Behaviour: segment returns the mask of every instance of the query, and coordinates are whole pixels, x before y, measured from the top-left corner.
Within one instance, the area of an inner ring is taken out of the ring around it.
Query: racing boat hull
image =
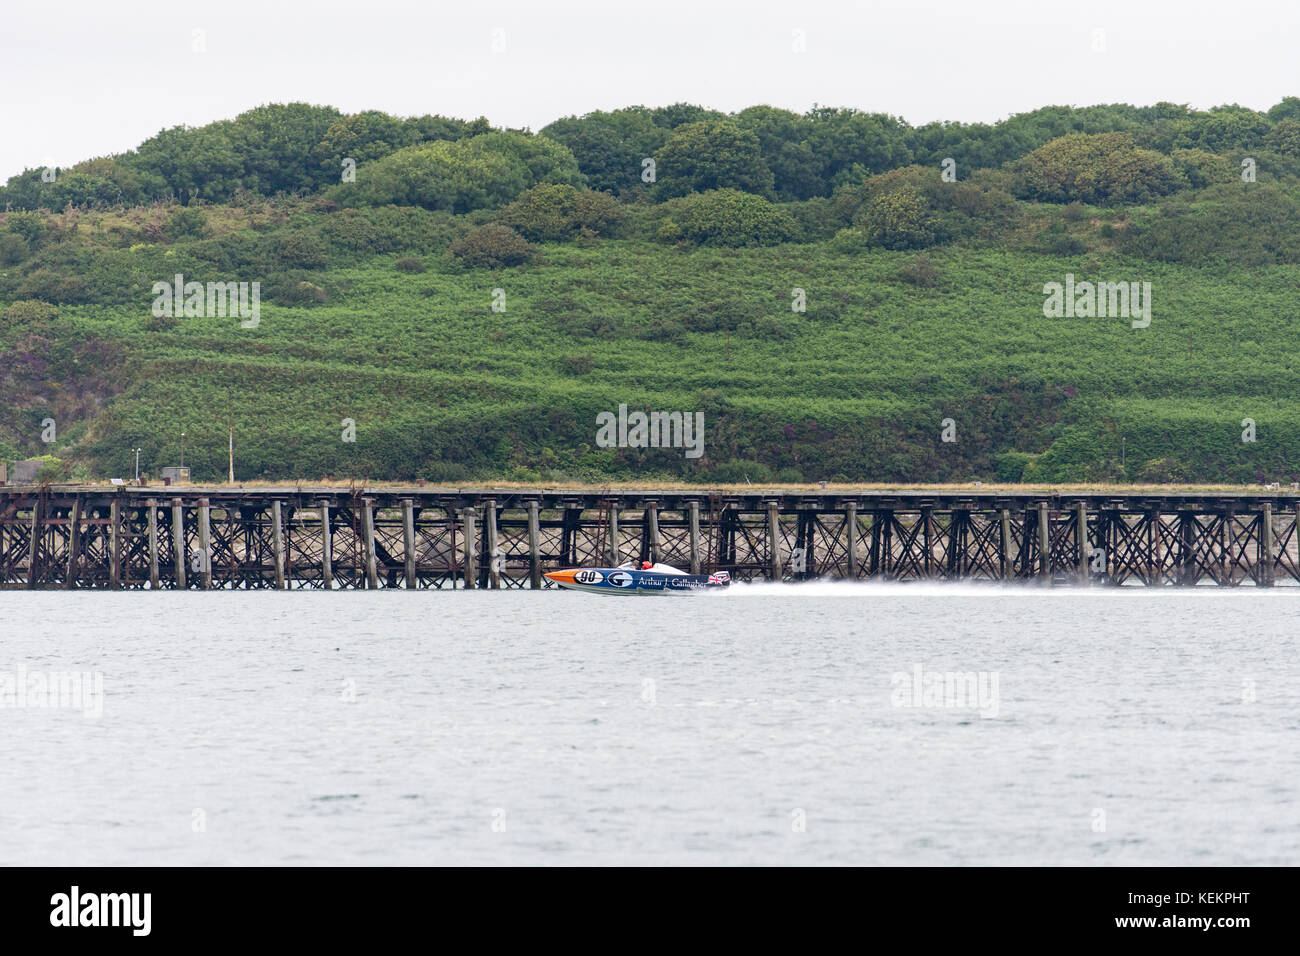
[[[694,575],[661,566],[646,570],[627,568],[596,568],[568,569],[546,573],[545,578],[566,589],[614,595],[639,595],[673,593],[687,593],[726,588],[730,582],[729,573],[723,572],[707,575]]]

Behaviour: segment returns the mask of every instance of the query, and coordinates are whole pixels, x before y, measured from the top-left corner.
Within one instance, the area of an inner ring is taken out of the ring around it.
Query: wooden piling
[[[846,573],[848,579],[853,580],[857,578],[857,545],[858,529],[857,506],[856,502],[848,502],[845,507]]]
[[[528,516],[528,542],[530,558],[530,587],[537,590],[543,586],[542,569],[542,561],[540,553],[540,535],[539,502],[530,500],[527,504]]]
[[[28,572],[26,585],[28,589],[35,589],[37,580],[39,556],[40,534],[41,500],[39,496],[33,499],[30,528]]]
[[[968,532],[970,522],[970,509],[958,507],[951,511],[950,524],[946,554],[946,577],[950,580],[961,578],[967,569],[965,564],[967,552]]]
[[[273,543],[273,557],[275,564],[274,580],[276,589],[282,590],[286,588],[285,543],[282,515],[282,502],[276,498],[272,503]]]
[[[151,590],[156,590],[160,587],[158,550],[158,535],[157,510],[158,504],[156,499],[151,498],[146,501],[148,512],[148,538],[149,560],[149,581]]]
[[[1149,512],[1147,530],[1147,549],[1148,585],[1158,585],[1163,583],[1164,575],[1163,569],[1164,561],[1159,549],[1163,538],[1162,532],[1163,522],[1160,510],[1156,509]]]
[[[473,507],[462,509],[461,514],[463,539],[464,575],[464,589],[473,589],[477,587],[477,572],[475,531],[476,521],[476,513]]]
[[[184,509],[183,500],[178,497],[172,499],[172,525],[175,586],[183,591],[187,586],[186,564],[188,560],[184,527]]]
[[[777,582],[782,581],[783,564],[779,547],[781,539],[779,513],[779,503],[775,501],[770,501],[767,507],[770,565],[769,569],[771,580]]]
[[[322,587],[328,590],[333,588],[332,545],[332,539],[330,505],[328,501],[322,500],[320,506],[321,540],[322,557],[321,561]]]
[[[648,551],[650,562],[659,563],[662,548],[658,518],[658,502],[651,501],[645,505],[649,531]]]
[[[488,583],[490,589],[498,590],[502,587],[500,568],[501,561],[496,503],[494,499],[488,499],[485,503],[485,523],[487,539]]]
[[[621,562],[621,544],[619,526],[619,508],[611,505],[609,509],[608,523],[609,537],[608,543],[610,566],[617,567]]]
[[[69,550],[64,585],[65,589],[73,589],[76,585],[76,576],[78,560],[81,546],[80,529],[82,510],[82,496],[78,493],[70,514]]]
[[[690,573],[697,575],[701,573],[699,507],[699,502],[692,500],[689,504],[689,537],[690,559]]]
[[[1051,584],[1051,552],[1048,504],[1044,502],[1039,504],[1038,511],[1038,528],[1039,574],[1044,584]]]
[[[1012,539],[1010,513],[1010,509],[1002,508],[1000,514],[1000,548],[1002,565],[1001,574],[1003,580],[1012,580],[1015,575],[1014,558],[1012,548]]]
[[[1089,563],[1087,525],[1087,512],[1086,505],[1081,502],[1077,504],[1076,517],[1076,530],[1077,574],[1080,583],[1087,583],[1089,579]]]
[[[888,547],[887,542],[882,550],[882,543],[883,529],[887,526],[888,518],[888,512],[876,511],[872,514],[871,523],[871,535],[869,547],[869,554],[868,577],[884,576],[884,569],[881,562],[882,551],[887,553]]]
[[[210,522],[210,501],[206,498],[199,498],[198,503],[198,527],[200,560],[199,573],[200,587],[205,590],[212,589],[212,556]]]
[[[365,564],[366,586],[370,589],[378,590],[380,586],[377,571],[377,560],[375,544],[373,500],[364,498],[362,506],[362,517],[363,545],[365,553]]]
[[[110,505],[109,550],[109,589],[119,589],[121,585],[121,573],[120,504],[116,497]]]
[[[929,577],[933,575],[933,543],[932,539],[933,529],[932,508],[928,506],[922,506],[921,515],[923,550],[923,559],[922,568],[924,576]]]
[[[1262,533],[1261,537],[1262,553],[1260,557],[1262,574],[1261,579],[1262,586],[1272,587],[1274,583],[1274,548],[1273,507],[1272,502],[1263,502]]]
[[[1196,522],[1195,517],[1191,512],[1183,511],[1178,516],[1180,535],[1180,565],[1179,584],[1183,586],[1194,586],[1196,582],[1195,537]]]
[[[416,571],[416,545],[414,521],[414,503],[412,499],[402,499],[403,529],[404,559],[405,585],[407,589],[414,590],[419,586]]]

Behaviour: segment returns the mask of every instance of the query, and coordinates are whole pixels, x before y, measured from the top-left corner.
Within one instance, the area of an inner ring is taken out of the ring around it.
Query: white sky
[[[0,181],[29,166],[62,165],[131,148],[163,127],[229,118],[259,103],[304,100],[353,112],[374,107],[399,115],[435,113],[466,118],[485,115],[496,125],[541,127],[558,116],[636,104],[655,106],[683,100],[729,111],[762,102],[802,111],[816,103],[894,113],[915,124],[937,119],[990,121],[1045,105],[1173,101],[1201,108],[1231,102],[1261,109],[1300,91],[1297,0],[1066,3],[1049,0],[726,0],[610,0],[458,2],[384,0],[307,2],[146,0],[73,0],[61,4],[0,0]],[[805,31],[806,53],[792,52],[795,30]],[[504,31],[505,52],[492,51],[496,30]],[[194,52],[194,30],[202,30],[206,52]],[[1103,51],[1094,50],[1095,31],[1102,31]]]

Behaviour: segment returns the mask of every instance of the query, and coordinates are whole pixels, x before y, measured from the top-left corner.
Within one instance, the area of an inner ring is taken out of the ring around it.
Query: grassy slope
[[[236,423],[239,477],[583,477],[704,473],[719,456],[759,459],[812,480],[991,480],[997,452],[1048,452],[1025,479],[1084,480],[1119,475],[1119,435],[1127,439],[1128,478],[1151,458],[1199,463],[1201,480],[1290,479],[1290,462],[1300,463],[1300,414],[1289,404],[1300,348],[1294,308],[1298,281],[1294,268],[1201,270],[1107,256],[1060,258],[967,247],[931,250],[943,276],[936,288],[917,288],[897,277],[910,253],[836,253],[827,243],[744,250],[686,250],[629,240],[546,247],[546,263],[498,272],[453,270],[428,257],[435,271],[414,275],[394,270],[391,254],[325,273],[338,290],[324,307],[290,309],[264,302],[260,328],[242,330],[236,320],[186,319],[167,331],[150,328],[147,295],[136,306],[64,307],[60,319],[83,333],[125,343],[132,362],[128,385],[86,437],[104,469],[123,471],[129,446],[144,447],[143,461],[174,461],[181,429],[198,479],[223,474],[228,389]],[[709,457],[684,469],[680,454],[628,458],[593,449],[596,413],[622,402],[654,409],[705,409],[708,420]],[[1041,286],[1070,272],[1081,278],[1151,281],[1155,312],[1150,328],[1136,331],[1119,319],[1046,319]],[[732,302],[762,316],[732,332],[689,330]],[[940,417],[957,420],[958,444],[939,443]],[[591,372],[566,373],[561,356],[591,357]],[[790,313],[790,289],[807,289],[808,313]],[[1258,421],[1258,444],[1240,442],[1242,417]],[[355,446],[338,440],[344,416],[359,423]],[[507,312],[489,310],[494,287],[506,289]]]

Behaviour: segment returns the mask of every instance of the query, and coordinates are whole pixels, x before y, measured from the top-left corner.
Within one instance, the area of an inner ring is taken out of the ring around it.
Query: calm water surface
[[[1300,593],[1042,590],[964,587],[811,584],[734,586],[728,594],[619,599],[574,593],[0,593],[0,672],[102,671],[103,717],[29,706],[0,708],[0,860],[13,864],[863,864],[1300,864],[1300,671],[1295,642]],[[981,674],[995,702],[910,696],[918,666],[926,679],[949,672]]]

